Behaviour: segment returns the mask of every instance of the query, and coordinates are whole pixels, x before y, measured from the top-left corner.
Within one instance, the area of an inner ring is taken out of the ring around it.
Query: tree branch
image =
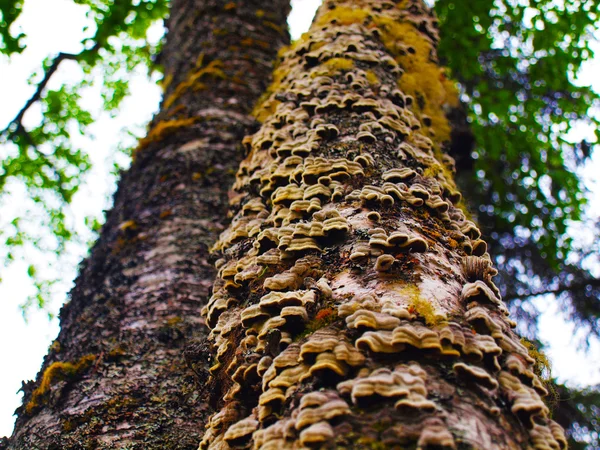
[[[511,293],[507,293],[505,296],[506,299],[511,301],[514,300],[519,300],[537,296],[549,294],[553,294],[557,295],[567,291],[572,291],[580,289],[590,285],[594,287],[600,287],[600,279],[595,278],[567,285],[560,285],[559,287],[552,289],[543,289],[539,291],[535,291],[533,292],[529,291],[525,293],[521,294]]]
[[[66,60],[78,61],[83,54],[87,52],[96,52],[101,45],[97,42],[91,49],[83,51],[77,54],[60,52],[54,59],[52,63],[45,73],[42,81],[38,84],[34,93],[17,114],[13,120],[0,132],[0,136],[8,133],[9,138],[17,134],[19,129],[23,129],[22,120],[25,114],[34,103],[40,100],[42,93],[61,63]],[[14,131],[10,131],[11,127],[16,126],[17,127]]]

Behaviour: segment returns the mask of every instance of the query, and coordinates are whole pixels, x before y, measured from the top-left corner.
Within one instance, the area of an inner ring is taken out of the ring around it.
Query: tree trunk
[[[479,231],[458,205],[460,198],[453,181],[453,162],[443,151],[451,130],[443,112],[457,102],[456,93],[436,63],[436,20],[420,0],[389,1],[377,0],[325,0],[310,31],[285,53],[261,111],[266,119],[261,129],[245,142],[250,153],[237,175],[233,223],[216,244],[218,276],[214,293],[204,311],[216,353],[209,386],[218,401],[219,412],[211,417],[201,449],[392,448],[557,449],[567,447],[561,427],[548,418],[548,408],[540,397],[548,393],[535,372],[536,360],[520,341],[491,277],[495,274]]]
[[[160,59],[165,68],[166,96],[146,138],[141,141],[131,168],[120,181],[113,209],[91,254],[83,266],[68,304],[61,309],[61,331],[45,360],[36,381],[23,384],[24,396],[13,436],[1,446],[11,449],[93,449],[104,448],[151,449],[197,449],[209,408],[184,360],[185,343],[208,334],[199,312],[209,295],[215,272],[208,260],[208,248],[227,224],[227,190],[241,158],[241,138],[256,125],[250,113],[255,102],[266,87],[278,47],[289,42],[286,21],[290,1],[239,0],[234,3],[217,0],[174,0],[168,24],[168,39]],[[196,366],[194,345],[187,352],[189,365]]]

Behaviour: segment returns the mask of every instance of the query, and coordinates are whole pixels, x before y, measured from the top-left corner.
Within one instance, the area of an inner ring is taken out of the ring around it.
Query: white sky
[[[48,348],[58,332],[58,319],[49,321],[46,314],[32,309],[25,324],[18,306],[23,303],[32,288],[27,277],[25,264],[14,264],[9,272],[3,270],[0,288],[0,359],[2,366],[0,373],[0,436],[11,434],[14,422],[13,411],[21,404],[21,394],[16,394],[23,380],[34,379]],[[4,127],[32,94],[32,88],[25,82],[47,55],[59,52],[78,52],[85,22],[85,9],[68,0],[26,0],[23,14],[18,23],[28,35],[28,49],[21,55],[15,56],[10,63],[0,56],[0,130]],[[96,214],[108,205],[106,197],[114,188],[106,184],[106,174],[111,163],[111,152],[125,139],[120,130],[127,128],[139,128],[147,123],[158,106],[161,90],[143,76],[135,75],[132,84],[132,95],[123,105],[118,116],[113,119],[101,113],[99,100],[90,94],[90,105],[94,106],[98,117],[91,130],[96,139],[78,138],[80,145],[87,149],[94,164],[94,169],[86,184],[74,199],[73,214],[80,223],[85,215]],[[593,340],[589,354],[574,350],[574,345],[581,337],[572,325],[566,324],[554,307],[543,315],[539,323],[542,339],[550,343],[549,355],[553,363],[554,373],[560,380],[582,385],[600,383],[600,343]],[[292,0],[293,8],[289,20],[293,40],[298,38],[309,26],[320,0]],[[52,309],[57,312],[76,273],[76,265],[82,254],[82,248],[74,248],[64,265],[48,269],[59,273],[67,282],[57,288],[57,294]],[[0,226],[15,213],[23,213],[24,204],[13,199],[10,203],[0,205]],[[77,79],[78,69],[64,62],[54,79],[55,87],[59,82]],[[600,155],[596,151],[594,163],[587,168],[585,175],[594,191],[600,193],[600,188],[594,175],[600,167]],[[594,61],[583,74],[582,82],[596,81],[595,89],[600,90],[600,80],[594,80],[594,73],[600,73],[600,61]],[[25,118],[33,122],[40,111],[34,111]],[[600,199],[594,206],[596,213],[600,210]],[[547,309],[541,302],[541,311]]]

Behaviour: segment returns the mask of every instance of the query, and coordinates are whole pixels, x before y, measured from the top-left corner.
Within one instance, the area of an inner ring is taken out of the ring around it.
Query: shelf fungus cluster
[[[439,128],[445,107],[441,73],[435,58],[435,20],[420,1],[324,1],[310,32],[284,54],[263,107],[269,111],[259,132],[245,140],[248,156],[238,172],[232,204],[234,221],[215,246],[219,275],[211,298],[204,310],[216,356],[211,371],[215,389],[221,389],[219,412],[209,421],[200,449],[394,448],[559,449],[567,447],[561,428],[549,419],[549,410],[541,398],[548,393],[533,369],[536,362],[519,340],[492,278],[495,274],[480,233],[458,205],[460,198],[452,179],[452,160],[444,154]],[[410,93],[403,76],[427,74],[433,78]]]

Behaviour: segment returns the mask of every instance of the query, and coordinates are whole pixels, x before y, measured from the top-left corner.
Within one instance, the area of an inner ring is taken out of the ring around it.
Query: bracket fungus
[[[456,204],[461,199],[453,179],[454,162],[443,150],[451,129],[444,113],[458,101],[456,91],[437,64],[435,21],[422,1],[324,0],[310,31],[283,53],[272,84],[258,109],[266,109],[260,130],[243,141],[248,155],[238,172],[232,201],[233,221],[214,248],[220,257],[214,292],[204,311],[217,361],[211,373],[222,382],[224,409],[210,420],[201,449],[240,446],[260,449],[343,448],[358,434],[390,448],[457,448],[460,442],[491,442],[501,435],[500,448],[544,447],[559,448],[565,440],[540,397],[546,392],[532,369],[535,363],[512,329],[514,325],[492,279],[495,274],[481,232]],[[503,410],[496,403],[501,396],[511,405]],[[243,399],[246,405],[239,418],[235,408]],[[384,434],[376,430],[379,425],[386,424]]]
[[[399,409],[406,408],[427,411],[435,410],[436,404],[427,400],[427,390],[425,384],[426,372],[417,365],[408,366],[400,365],[393,370],[386,368],[376,369],[368,375],[339,383],[337,388],[341,395],[350,396],[354,405],[363,405],[375,403],[382,398],[388,398],[395,401],[395,407]]]

